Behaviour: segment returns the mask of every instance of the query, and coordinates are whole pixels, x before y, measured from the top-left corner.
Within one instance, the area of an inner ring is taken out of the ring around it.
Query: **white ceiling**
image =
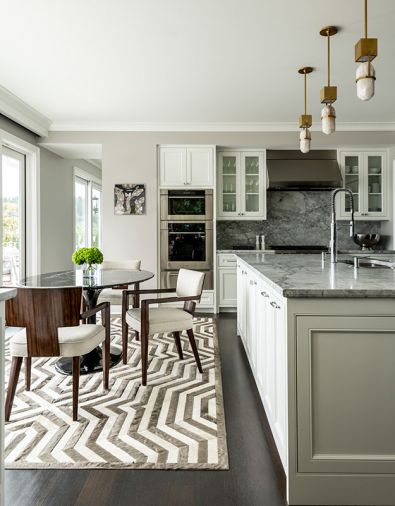
[[[369,0],[369,36],[379,37],[379,54],[374,63],[377,72],[376,95],[369,103],[356,99],[355,82],[354,44],[363,34],[363,0],[168,0],[37,0],[33,2],[15,0],[3,3],[0,36],[0,56],[1,84],[24,101],[52,120],[54,129],[93,128],[117,129],[138,124],[199,124],[296,122],[303,109],[303,78],[296,70],[303,65],[313,65],[317,70],[308,78],[309,110],[319,121],[319,90],[326,80],[326,42],[319,34],[319,29],[328,24],[338,25],[342,30],[332,40],[332,83],[338,86],[337,114],[339,122],[395,122],[395,0]]]

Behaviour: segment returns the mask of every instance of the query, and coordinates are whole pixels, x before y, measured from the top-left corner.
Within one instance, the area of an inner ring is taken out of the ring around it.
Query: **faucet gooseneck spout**
[[[335,204],[336,200],[336,195],[340,192],[344,192],[348,194],[350,199],[351,214],[350,225],[350,237],[353,237],[355,232],[354,209],[354,199],[352,191],[347,188],[337,188],[332,192],[331,197],[331,234],[330,247],[331,263],[337,263],[337,235],[336,212],[336,208]]]

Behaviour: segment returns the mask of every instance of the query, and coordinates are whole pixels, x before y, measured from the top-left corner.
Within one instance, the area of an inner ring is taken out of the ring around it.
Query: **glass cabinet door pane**
[[[232,155],[223,156],[222,161],[222,212],[236,212],[237,204],[237,161],[236,156]]]
[[[368,183],[368,212],[382,212],[383,208],[383,197],[382,164],[382,157],[378,155],[368,155],[367,159]]]
[[[361,168],[359,164],[359,157],[356,155],[346,155],[345,158],[345,165],[344,169],[345,179],[345,187],[351,190],[353,194],[354,200],[354,211],[358,212],[360,208],[360,192],[361,172]],[[351,212],[351,208],[350,197],[346,195],[345,198],[345,212]]]
[[[244,170],[245,168],[245,212],[259,212],[259,195],[260,191],[259,170],[259,157],[255,155],[246,155],[244,161],[245,165]]]

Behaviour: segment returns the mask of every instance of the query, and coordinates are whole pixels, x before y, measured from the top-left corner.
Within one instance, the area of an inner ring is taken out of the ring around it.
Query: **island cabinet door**
[[[245,346],[246,334],[246,322],[247,300],[248,295],[247,288],[247,271],[243,264],[238,263],[237,272],[237,323],[239,334],[243,341]]]
[[[246,339],[247,351],[252,369],[255,374],[256,367],[256,292],[257,282],[254,274],[247,274],[247,289],[248,293],[247,300],[246,325],[247,334]]]
[[[268,322],[269,300],[269,294],[266,289],[266,285],[258,281],[256,299],[257,302],[256,307],[256,317],[257,321],[256,326],[256,375],[255,375],[258,388],[263,403],[265,404],[264,399],[266,388],[266,374],[268,358],[266,353],[268,334]]]
[[[297,315],[296,356],[297,384],[297,423],[298,473],[325,473],[351,475],[375,475],[380,474],[395,475],[395,316],[377,316]],[[372,307],[380,302],[372,300]]]

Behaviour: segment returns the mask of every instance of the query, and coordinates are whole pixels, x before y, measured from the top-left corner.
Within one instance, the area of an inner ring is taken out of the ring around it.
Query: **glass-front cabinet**
[[[266,219],[266,181],[264,168],[265,158],[265,153],[262,151],[219,151],[218,156],[218,208],[217,217],[220,219]]]
[[[351,151],[339,151],[339,159],[343,178],[344,186],[352,191],[354,199],[355,216],[357,219],[372,220],[382,220],[389,219],[388,213],[387,178],[388,173],[387,164],[387,154],[383,151]],[[342,194],[341,197],[338,212],[340,218],[349,219],[351,212],[351,205],[349,196]]]

